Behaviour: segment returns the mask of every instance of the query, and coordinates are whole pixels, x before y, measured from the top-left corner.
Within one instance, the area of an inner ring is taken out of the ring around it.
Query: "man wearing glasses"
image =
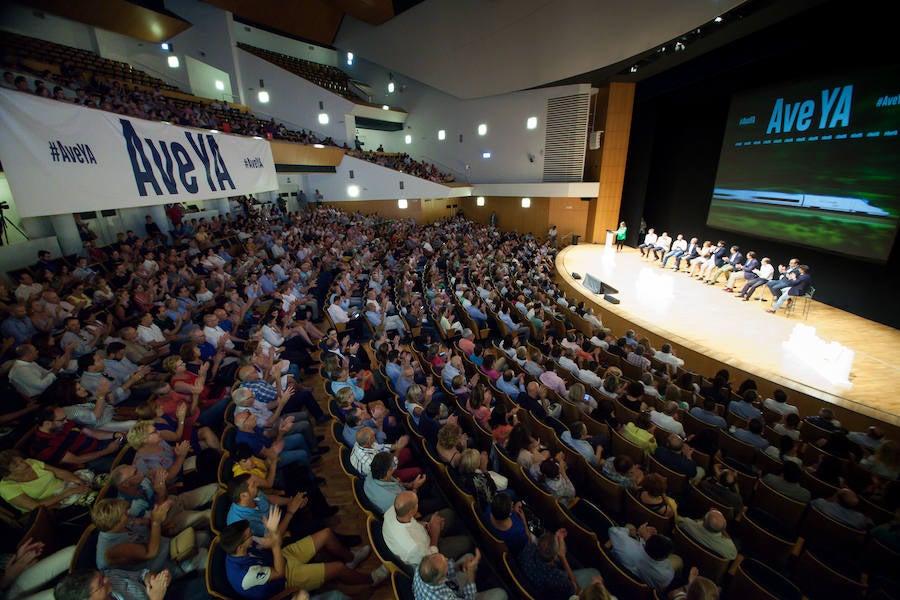
[[[108,472],[116,454],[122,446],[124,433],[103,431],[87,428],[76,428],[74,423],[67,420],[64,410],[59,407],[49,407],[39,413],[35,432],[29,448],[30,456],[49,464],[62,467],[89,468],[96,472]]]
[[[57,585],[53,592],[56,600],[163,600],[172,579],[168,569],[157,573],[148,572],[113,570],[103,572],[91,569],[80,569],[71,573]]]

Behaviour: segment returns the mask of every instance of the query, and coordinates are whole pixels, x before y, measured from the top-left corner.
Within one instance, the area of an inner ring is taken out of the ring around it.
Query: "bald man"
[[[475,555],[468,554],[456,561],[449,560],[441,552],[424,557],[415,572],[413,582],[413,592],[416,600],[461,598],[465,599],[476,598],[480,600],[506,600],[508,594],[501,588],[493,588],[479,593],[476,586],[476,571],[481,558],[480,552],[476,548]]]
[[[858,510],[859,499],[855,492],[848,488],[842,488],[828,498],[817,498],[811,501],[811,506],[830,517],[852,528],[859,530],[868,530],[872,525],[872,521]]]
[[[733,541],[725,532],[727,522],[723,514],[718,509],[710,509],[701,520],[685,519],[677,525],[691,538],[699,544],[714,553],[728,560],[734,560],[737,555],[737,550]]]
[[[520,393],[516,400],[519,405],[527,410],[540,419],[544,419],[549,415],[558,418],[561,413],[562,408],[559,404],[551,403],[547,400],[547,388],[539,383],[533,381],[528,383],[525,391]]]
[[[419,565],[423,558],[439,552],[450,557],[460,557],[474,549],[474,542],[468,535],[447,535],[456,533],[457,525],[454,510],[444,509],[431,515],[425,523],[415,519],[419,506],[418,495],[413,491],[404,491],[397,496],[392,507],[385,511],[382,532],[386,545],[398,559],[412,566]]]

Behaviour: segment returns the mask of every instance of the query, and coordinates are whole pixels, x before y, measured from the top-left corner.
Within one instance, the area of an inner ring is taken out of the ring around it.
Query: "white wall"
[[[13,246],[6,246],[0,247],[0,276],[8,280],[7,273],[8,271],[32,265],[37,262],[37,253],[41,250],[48,250],[54,258],[62,256],[56,237],[45,237],[19,243]]]
[[[190,85],[190,92],[195,95],[206,98],[214,98],[227,101],[233,101],[231,78],[227,72],[211,66],[190,56],[185,56],[183,65],[186,69]],[[224,89],[220,91],[216,87],[216,81],[221,81]]]
[[[308,173],[304,175],[303,189],[310,202],[314,201],[314,190],[319,189],[327,201],[378,200],[404,198],[428,198],[449,197],[454,195],[454,189],[446,186],[417,178],[358,159],[346,156],[338,167],[336,174],[318,173]],[[361,192],[357,198],[350,198],[346,190],[349,185],[358,185]],[[399,184],[402,181],[405,187],[401,190]],[[350,178],[351,169],[354,177]]]
[[[341,61],[342,54],[337,51],[275,34],[240,23],[234,21],[233,28],[235,40],[242,43],[306,60],[343,69]]]
[[[543,175],[543,153],[546,130],[546,101],[551,98],[589,92],[588,84],[544,88],[469,100],[459,99],[362,59],[357,59],[353,67],[345,67],[352,77],[373,84],[373,102],[395,106],[408,112],[404,130],[399,132],[384,132],[358,129],[357,133],[366,150],[375,150],[381,143],[387,152],[406,152],[417,159],[434,163],[457,176],[457,180],[475,182],[539,182]],[[533,130],[526,130],[526,119],[532,116],[538,117],[538,127]],[[477,134],[477,125],[484,122],[488,128],[487,136],[482,137]],[[389,74],[395,84],[395,93],[387,94]],[[446,130],[446,139],[439,142],[437,135],[439,129]],[[491,152],[491,160],[484,160],[481,154],[486,151]],[[412,143],[407,145],[404,140],[406,134],[412,135]],[[534,157],[534,163],[528,160],[529,153]],[[458,141],[461,133],[464,141]]]
[[[9,2],[3,2],[0,6],[0,29],[11,31],[16,33],[86,50],[96,52],[97,48],[92,32],[93,28],[87,25],[75,22],[41,11]],[[35,13],[43,15],[39,18]]]
[[[189,91],[189,82],[184,64],[183,54],[179,56],[182,65],[177,69],[169,68],[167,62],[168,53],[162,50],[160,45],[135,39],[113,32],[97,28],[92,28],[96,39],[99,53],[102,57],[127,63],[186,91]]]
[[[257,115],[271,115],[275,118],[324,136],[330,136],[339,144],[348,140],[345,125],[345,116],[352,112],[353,103],[304,79],[290,73],[244,50],[237,50],[239,69],[243,75],[246,87],[245,101]],[[263,79],[271,100],[266,104],[259,104],[256,93],[259,79]],[[330,120],[328,125],[318,124],[319,104],[321,100],[324,104],[325,112],[329,114]]]

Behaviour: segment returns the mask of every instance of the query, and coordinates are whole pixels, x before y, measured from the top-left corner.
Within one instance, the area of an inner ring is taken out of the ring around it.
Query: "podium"
[[[614,243],[615,231],[607,229],[606,231],[605,246],[609,248],[613,247]]]

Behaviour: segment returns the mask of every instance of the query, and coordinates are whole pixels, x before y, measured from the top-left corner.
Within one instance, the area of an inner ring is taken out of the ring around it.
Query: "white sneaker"
[[[370,556],[371,552],[371,547],[368,545],[364,545],[353,552],[353,559],[349,562],[345,563],[349,569],[354,570]]]
[[[376,587],[380,585],[389,578],[389,572],[386,566],[383,564],[380,566],[371,573],[372,582],[372,586]]]
[[[189,573],[195,571],[200,571],[205,570],[206,566],[208,551],[206,548],[199,548],[197,555],[190,559],[184,561],[179,565],[184,573]]]

